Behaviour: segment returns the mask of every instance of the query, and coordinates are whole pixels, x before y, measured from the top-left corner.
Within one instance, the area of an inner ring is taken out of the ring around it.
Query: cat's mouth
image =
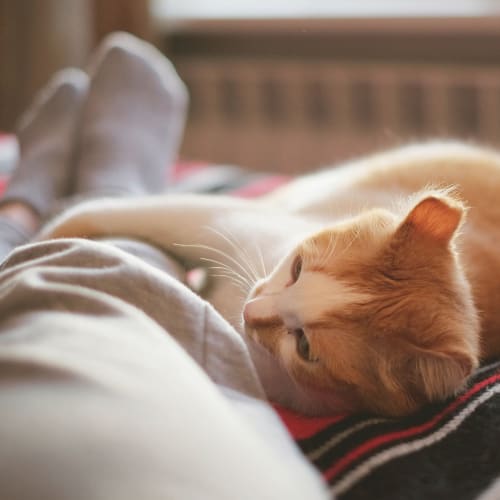
[[[260,345],[260,342],[258,341],[258,337],[256,329],[248,327],[249,326],[245,323],[244,322],[243,326],[246,336],[254,342]]]

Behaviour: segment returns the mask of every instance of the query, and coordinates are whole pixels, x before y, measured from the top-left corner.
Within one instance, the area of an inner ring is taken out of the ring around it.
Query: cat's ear
[[[477,357],[472,354],[465,351],[445,352],[434,352],[426,350],[418,353],[414,359],[413,368],[413,377],[417,382],[417,386],[423,389],[425,399],[429,401],[439,401],[452,395],[462,388],[467,378],[478,365]]]
[[[460,225],[465,213],[465,207],[461,202],[451,197],[445,196],[430,195],[419,201],[409,212],[399,229],[403,234],[423,238],[440,243],[447,244],[451,239]]]

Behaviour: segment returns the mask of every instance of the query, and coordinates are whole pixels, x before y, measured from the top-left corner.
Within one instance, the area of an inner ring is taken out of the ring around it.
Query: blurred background
[[[14,131],[15,120],[37,90],[58,68],[70,65],[84,67],[89,53],[106,33],[123,29],[154,43],[173,61],[191,93],[190,115],[181,155],[183,159],[236,164],[260,170],[294,173],[418,138],[457,137],[497,145],[500,141],[500,0],[420,0],[416,2],[397,0],[0,0],[0,131]]]

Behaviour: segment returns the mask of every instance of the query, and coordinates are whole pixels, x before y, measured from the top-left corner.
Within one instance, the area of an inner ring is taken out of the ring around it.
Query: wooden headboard
[[[500,18],[492,17],[467,18],[266,20],[206,20],[171,27],[162,37],[163,46],[187,83],[192,96],[191,111],[182,152],[185,157],[247,166],[255,169],[298,172],[374,150],[420,138],[450,136],[496,143],[500,134]]]

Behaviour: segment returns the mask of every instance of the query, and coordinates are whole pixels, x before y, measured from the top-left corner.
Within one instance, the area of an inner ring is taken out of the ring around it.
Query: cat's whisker
[[[200,244],[179,244],[176,246],[190,247],[194,247],[207,250],[221,256],[231,262],[239,268],[248,278],[251,282],[255,282],[255,277],[237,260],[233,257],[227,253],[219,249],[212,247],[208,245]]]
[[[328,243],[326,247],[315,242],[311,246],[309,250],[313,260],[318,266],[323,267],[326,265],[329,259],[335,248],[335,243],[331,235],[329,235]]]
[[[255,281],[259,281],[261,279],[266,276],[265,269],[263,266],[263,257],[259,250],[259,248],[255,242],[253,246],[254,251],[254,255],[252,257],[245,248],[245,252],[248,257],[248,264],[252,269],[255,276]],[[259,269],[259,264],[260,266],[261,269]],[[254,263],[252,266],[252,262]],[[264,272],[264,274],[261,273]]]
[[[233,277],[227,274],[221,273],[211,273],[211,276],[216,277],[229,279],[238,290],[241,294],[241,297],[245,297],[248,295],[248,291],[244,286],[244,285],[239,282],[234,280]]]
[[[320,245],[316,245],[314,250],[315,252],[315,256],[318,260],[323,258],[324,256],[324,250]]]
[[[360,236],[360,230],[359,228],[355,228],[352,233],[352,235],[345,247],[339,255],[343,256],[346,252],[347,253],[355,242]]]
[[[250,289],[253,285],[253,282],[249,280],[246,276],[244,276],[236,271],[232,268],[224,263],[215,259],[203,257],[199,260],[206,262],[217,264],[217,266],[211,266],[214,268],[226,271],[233,276],[236,277]]]
[[[234,271],[230,269],[214,269],[214,271],[219,271],[224,274],[228,277],[230,277],[232,281],[240,283],[245,289],[246,293],[252,288],[252,283],[248,282],[247,280],[236,273],[234,273]]]
[[[214,270],[219,272],[226,277],[230,278],[232,280],[236,283],[237,282],[245,287],[245,291],[248,292],[251,287],[251,283],[250,283],[238,274],[233,271],[232,269],[220,266],[212,266],[208,269]],[[213,272],[211,276],[216,276]]]
[[[332,232],[329,236],[329,242],[326,248],[325,249],[323,257],[321,263],[322,266],[326,266],[332,257],[336,249],[337,245],[337,241],[334,236]]]
[[[255,246],[256,250],[259,260],[263,275],[260,277],[263,278],[267,277],[268,274],[267,271],[261,248],[255,242]]]
[[[244,251],[248,259],[248,263],[250,266],[253,261],[254,263],[252,268],[257,281],[266,277],[267,273],[264,261],[262,251],[258,245],[254,240],[253,245],[253,255],[251,255],[245,248]]]
[[[226,313],[225,318],[229,324],[230,324],[235,328],[238,330],[243,328],[243,324],[242,315],[239,313]]]
[[[237,292],[238,297],[244,297],[248,296],[244,289],[243,286],[236,282],[231,280],[231,277],[226,274],[219,274],[214,273],[214,274],[210,275],[216,278],[228,279],[232,284],[235,288],[237,290],[234,290],[230,293],[234,293]]]
[[[232,237],[237,246],[236,250],[240,250],[240,255],[248,260],[245,261],[249,268],[255,276],[255,280],[257,281],[267,276],[267,272],[263,257],[262,251],[257,243],[253,240],[253,255],[251,255],[245,246],[241,246],[233,234]],[[260,264],[260,270],[257,268]]]
[[[227,244],[231,246],[236,253],[240,260],[240,264],[241,266],[245,265],[248,272],[245,274],[250,274],[255,282],[259,279],[256,270],[252,267],[251,263],[254,259],[249,255],[245,247],[239,244],[239,242],[232,235],[228,234],[224,234],[223,232],[218,230],[213,227],[207,227],[207,229],[215,234],[224,240]]]
[[[229,274],[221,272],[217,273],[211,273],[211,276],[216,277],[223,277],[228,279],[243,292],[248,295],[248,286],[237,279],[233,276]]]
[[[224,233],[212,227],[208,226],[207,225],[207,229],[223,239],[225,241],[233,248],[242,261],[247,267],[248,272],[253,276],[254,282],[259,280],[258,274],[251,264],[252,260],[245,247],[240,245],[231,234],[224,234]]]

